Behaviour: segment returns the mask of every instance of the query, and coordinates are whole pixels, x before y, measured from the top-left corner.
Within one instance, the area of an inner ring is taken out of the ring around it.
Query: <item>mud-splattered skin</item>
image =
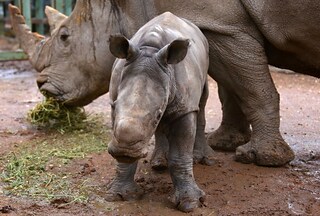
[[[146,148],[151,136],[157,131],[156,141],[160,136],[167,141],[161,144],[168,144],[168,165],[175,191],[172,200],[179,210],[188,212],[199,206],[205,194],[196,184],[193,175],[193,149],[199,148],[198,143],[202,147],[206,145],[204,131],[204,107],[207,97],[207,72],[209,64],[208,45],[206,38],[196,26],[189,22],[181,19],[167,12],[151,20],[134,35],[130,41],[121,35],[111,36],[110,41],[110,49],[112,54],[120,59],[116,60],[112,73],[109,93],[112,105],[113,138],[108,145],[108,151],[118,161],[116,177],[109,187],[108,200],[128,200],[138,198],[143,192],[134,181],[134,176],[138,159],[145,157],[147,153]]]
[[[265,166],[281,166],[291,161],[294,157],[294,153],[290,147],[283,139],[280,133],[279,96],[269,72],[268,64],[319,77],[320,60],[319,37],[320,39],[319,14],[320,2],[313,0],[283,1],[273,0],[263,1],[241,0],[199,0],[195,1],[175,0],[167,1],[155,0],[78,0],[73,13],[62,25],[56,23],[57,33],[64,27],[69,28],[70,55],[63,56],[61,50],[57,47],[48,47],[53,59],[42,72],[39,79],[39,86],[53,94],[59,91],[59,98],[71,105],[78,105],[88,103],[100,95],[107,92],[110,79],[111,68],[114,58],[109,52],[107,39],[111,33],[123,33],[128,39],[144,24],[153,17],[166,11],[170,11],[179,16],[190,20],[200,28],[208,39],[210,48],[210,58],[209,75],[217,81],[219,88],[219,94],[222,105],[223,116],[221,125],[217,130],[209,134],[208,140],[212,148],[232,151],[236,151],[236,160],[245,163],[252,163]],[[38,55],[34,55],[35,51],[35,44],[39,44],[40,39],[26,30],[23,19],[12,8],[13,27],[20,37],[24,50],[29,54],[32,63],[36,66]],[[52,44],[60,44],[59,40],[65,38],[58,35],[52,37]],[[49,52],[45,51],[39,58],[46,59]],[[154,164],[163,164],[160,159]]]

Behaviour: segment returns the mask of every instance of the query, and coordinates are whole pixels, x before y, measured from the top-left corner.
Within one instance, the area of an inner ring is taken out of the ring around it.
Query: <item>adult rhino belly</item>
[[[278,49],[270,43],[266,42],[266,44],[265,49],[268,60],[268,64],[275,66],[279,68],[287,69],[300,73],[320,78],[320,67],[317,59],[311,58],[309,58],[305,59],[305,56],[300,56],[295,53],[285,51]],[[308,52],[308,50],[306,50],[302,52]],[[319,59],[319,54],[318,57]]]
[[[258,28],[266,39],[266,51],[269,63],[276,66],[293,70],[298,72],[320,77],[320,49],[319,45],[320,41],[320,27],[318,24],[320,21],[320,16],[319,12],[320,8],[320,1],[308,0],[297,0],[293,1],[287,0],[280,1],[276,0],[261,1],[247,0],[241,0],[244,6]]]

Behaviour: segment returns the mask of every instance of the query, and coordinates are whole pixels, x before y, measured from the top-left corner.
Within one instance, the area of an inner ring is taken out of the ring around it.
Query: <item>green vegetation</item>
[[[28,113],[28,120],[33,124],[40,127],[49,128],[54,128],[62,132],[69,130],[80,129],[86,126],[84,123],[87,117],[87,116],[83,108],[77,107],[68,107],[54,99],[55,98],[46,97],[42,102],[38,104],[32,109]]]
[[[75,169],[71,166],[74,161],[79,159],[86,158],[89,154],[106,151],[110,133],[108,127],[104,125],[102,116],[90,116],[85,122],[80,129],[60,133],[61,131],[50,130],[43,136],[34,139],[25,143],[20,144],[9,154],[1,157],[0,164],[3,170],[0,175],[1,181],[5,183],[4,192],[9,195],[22,196],[45,199],[49,201],[60,199],[66,200],[68,203],[73,202],[86,202],[88,198],[88,193],[92,190],[88,186],[88,176],[79,179],[79,172],[75,173]]]

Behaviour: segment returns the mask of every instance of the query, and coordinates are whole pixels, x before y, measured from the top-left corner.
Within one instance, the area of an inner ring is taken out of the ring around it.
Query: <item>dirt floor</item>
[[[281,168],[269,168],[237,163],[233,159],[234,153],[216,152],[216,162],[213,166],[195,165],[194,170],[196,180],[198,184],[206,193],[205,205],[194,212],[187,214],[177,211],[167,198],[172,190],[172,185],[168,172],[158,173],[151,170],[148,159],[141,161],[136,179],[146,192],[142,200],[133,202],[106,202],[103,197],[106,186],[114,176],[114,161],[107,152],[93,154],[83,159],[74,161],[70,164],[69,169],[76,172],[83,168],[82,164],[87,164],[92,172],[87,172],[84,177],[90,178],[91,184],[101,189],[96,194],[92,194],[88,202],[84,204],[75,203],[62,207],[53,203],[48,203],[44,201],[36,201],[30,198],[6,196],[3,191],[4,185],[0,183],[0,214],[9,215],[167,215],[204,215],[208,216],[223,215],[320,215],[320,80],[315,78],[291,73],[271,72],[281,97],[281,131],[285,139],[289,143],[296,153],[296,159],[286,166]],[[46,137],[46,134],[31,127],[26,120],[26,112],[43,98],[36,87],[35,78],[36,74],[32,69],[28,62],[7,62],[0,64],[0,155],[4,155],[23,143],[35,137]],[[221,117],[221,108],[217,95],[217,88],[215,82],[210,79],[210,96],[207,108],[207,133],[218,127]],[[105,121],[109,122],[109,111],[108,96],[104,95],[85,108],[91,112],[102,113],[106,116]]]

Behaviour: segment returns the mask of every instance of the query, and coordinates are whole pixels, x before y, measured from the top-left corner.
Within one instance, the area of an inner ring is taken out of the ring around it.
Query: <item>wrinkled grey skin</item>
[[[119,25],[115,15],[111,11],[111,5],[109,1],[83,1],[79,0],[72,14],[68,17],[47,6],[45,11],[50,25],[51,32],[51,36],[42,40],[42,37],[32,35],[18,9],[13,6],[9,7],[14,31],[20,40],[22,47],[29,56],[30,61],[35,68],[39,73],[37,81],[40,91],[45,94],[53,96],[71,106],[82,106],[88,104],[101,95],[108,92],[112,66],[115,59],[109,52],[109,45],[107,39],[110,34],[119,32]],[[106,8],[103,10],[105,4]]]
[[[129,38],[144,24],[153,17],[166,11],[172,12],[176,15],[190,20],[200,28],[208,39],[210,48],[210,58],[209,75],[217,81],[223,114],[222,122],[219,128],[208,136],[208,140],[212,148],[232,151],[236,150],[236,160],[245,163],[252,163],[265,166],[281,166],[293,160],[294,153],[282,137],[279,130],[280,119],[279,114],[279,96],[269,72],[268,64],[319,77],[320,59],[319,41],[320,37],[320,1],[312,0],[225,0],[199,0],[195,1],[175,0],[168,1],[154,0],[78,0],[73,14],[62,22],[56,25],[56,30],[45,44],[40,44],[38,39],[25,29],[24,21],[18,16],[16,11],[11,11],[14,30],[17,32],[23,44],[31,44],[23,47],[28,53],[34,66],[41,72],[38,81],[40,86],[48,91],[56,87],[60,90],[52,90],[53,94],[60,93],[56,96],[72,105],[86,104],[100,95],[107,92],[110,79],[111,68],[114,58],[110,54],[106,40],[110,34],[119,32]],[[67,28],[69,35],[67,44],[60,47],[62,28]],[[47,59],[49,52],[51,57],[45,65],[37,59]],[[155,164],[162,164],[161,160],[156,160]],[[32,44],[37,44],[38,49],[33,48]]]
[[[137,160],[146,156],[148,143],[154,132],[163,139],[167,139],[168,149],[168,165],[175,191],[172,200],[181,211],[188,212],[199,206],[204,199],[204,193],[196,184],[193,174],[193,150],[206,143],[204,131],[205,125],[204,108],[208,94],[207,79],[207,72],[209,64],[209,49],[207,39],[196,26],[188,21],[179,18],[169,12],[167,12],[152,19],[135,34],[130,41],[120,35],[110,37],[110,50],[113,55],[121,59],[116,60],[112,73],[109,91],[112,109],[113,138],[108,145],[108,152],[119,162],[115,179],[111,184],[108,193],[108,199],[112,201],[120,199],[125,200],[137,199],[143,192],[134,181]]]

